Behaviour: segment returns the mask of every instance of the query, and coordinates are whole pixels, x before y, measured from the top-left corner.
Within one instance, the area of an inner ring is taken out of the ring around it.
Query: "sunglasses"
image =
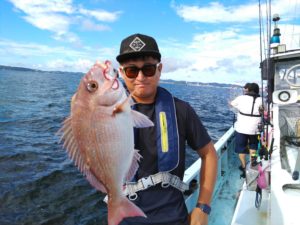
[[[151,77],[155,75],[156,71],[156,68],[161,64],[159,63],[155,64],[147,64],[140,68],[135,66],[121,67],[125,74],[128,78],[136,78],[138,75],[140,70],[141,72],[142,70],[143,75],[147,77]]]

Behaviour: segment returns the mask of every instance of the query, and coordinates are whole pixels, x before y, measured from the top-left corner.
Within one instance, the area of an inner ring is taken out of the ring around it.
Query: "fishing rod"
[[[269,142],[269,138],[268,134],[269,132],[270,118],[270,106],[271,100],[272,90],[270,82],[271,76],[270,78],[271,68],[271,63],[270,58],[271,52],[270,43],[269,43],[271,39],[271,0],[267,0],[265,1],[266,17],[266,34],[267,40],[264,39],[264,48],[262,45],[263,35],[264,37],[263,30],[263,24],[262,7],[261,0],[258,1],[259,7],[259,17],[260,39],[260,50],[261,80],[261,84],[262,90],[261,88],[262,104],[261,121],[262,127],[261,131],[266,134],[266,138],[265,136],[266,142],[267,147]],[[265,108],[264,95],[264,88],[265,90],[263,79],[264,81],[264,76],[265,77],[267,81],[267,85],[266,90],[267,91],[266,102],[267,106]],[[264,56],[265,60],[263,60],[263,54],[264,52]],[[265,109],[266,111],[266,119],[265,116]],[[273,19],[274,22],[278,20]],[[264,129],[265,125],[266,126],[265,130]]]
[[[266,2],[267,28],[267,91],[268,95],[267,108],[267,120],[269,123],[270,119],[270,106],[271,96],[270,98],[271,92],[270,88],[271,89],[269,81],[270,81],[270,56],[271,50],[269,42],[271,38],[271,0],[270,0]],[[267,125],[266,129],[266,133],[268,134],[269,130]],[[267,134],[266,142],[267,144],[268,142],[268,135]],[[269,5],[269,10],[268,8]]]
[[[260,0],[259,1],[259,21],[260,39],[260,58],[261,66],[263,61],[262,43],[262,17],[261,8],[261,4]],[[262,104],[263,110],[262,108],[261,118],[262,130],[264,126],[264,94],[264,90],[263,77],[262,79],[263,75],[264,74],[261,74],[261,88]],[[262,137],[257,137],[259,138],[259,142],[260,144],[261,138]],[[263,66],[261,72],[262,73],[264,72],[263,71]],[[260,146],[259,144],[258,148],[259,151]],[[260,130],[259,132],[261,133],[261,130],[259,129]]]
[[[264,107],[260,110],[261,116],[261,126],[259,127],[257,155],[259,155],[261,160],[264,158],[264,160],[269,160],[271,151],[272,150],[268,151],[268,142],[269,137],[268,137],[270,121],[270,106],[271,100],[270,96],[271,92],[270,83],[270,55],[271,51],[270,47],[271,35],[271,0],[266,0],[266,8],[267,38],[267,56],[265,55],[265,60],[263,60],[263,50],[265,54],[265,48],[262,48],[262,20],[261,1],[259,0],[259,17],[260,39],[260,57],[261,79],[261,85],[262,107]],[[255,207],[259,209],[261,204],[262,198],[262,191],[261,187],[257,184],[256,190]],[[264,85],[263,81],[265,77],[266,72],[267,86],[267,117],[265,121],[265,112],[264,114],[265,109],[264,100]],[[261,165],[262,161],[256,165]],[[270,144],[273,146],[273,143]]]

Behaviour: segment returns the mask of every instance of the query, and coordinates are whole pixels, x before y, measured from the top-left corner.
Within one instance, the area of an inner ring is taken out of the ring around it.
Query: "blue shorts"
[[[249,149],[257,150],[258,146],[258,135],[249,135],[236,132],[235,133],[235,144],[236,144],[235,148],[235,152],[238,153],[245,154],[249,154]]]

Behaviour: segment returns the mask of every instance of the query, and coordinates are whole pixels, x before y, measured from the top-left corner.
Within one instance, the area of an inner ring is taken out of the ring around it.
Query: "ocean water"
[[[47,72],[0,69],[0,225],[47,225],[56,224],[73,225],[106,224],[106,205],[102,200],[104,195],[92,188],[82,175],[68,158],[66,153],[63,149],[56,134],[60,127],[63,120],[68,116],[70,109],[70,100],[76,89],[83,74],[77,73]],[[232,124],[234,114],[230,110],[227,102],[241,90],[235,88],[212,86],[189,86],[182,84],[161,83],[161,86],[165,87],[178,97],[189,102],[193,106],[203,122],[215,143]],[[186,167],[192,164],[198,157],[191,151],[187,151]]]

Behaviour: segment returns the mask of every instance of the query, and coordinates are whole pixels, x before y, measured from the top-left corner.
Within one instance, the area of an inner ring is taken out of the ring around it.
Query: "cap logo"
[[[130,43],[129,47],[135,51],[141,51],[144,47],[146,45],[139,37],[135,37],[133,41]]]

